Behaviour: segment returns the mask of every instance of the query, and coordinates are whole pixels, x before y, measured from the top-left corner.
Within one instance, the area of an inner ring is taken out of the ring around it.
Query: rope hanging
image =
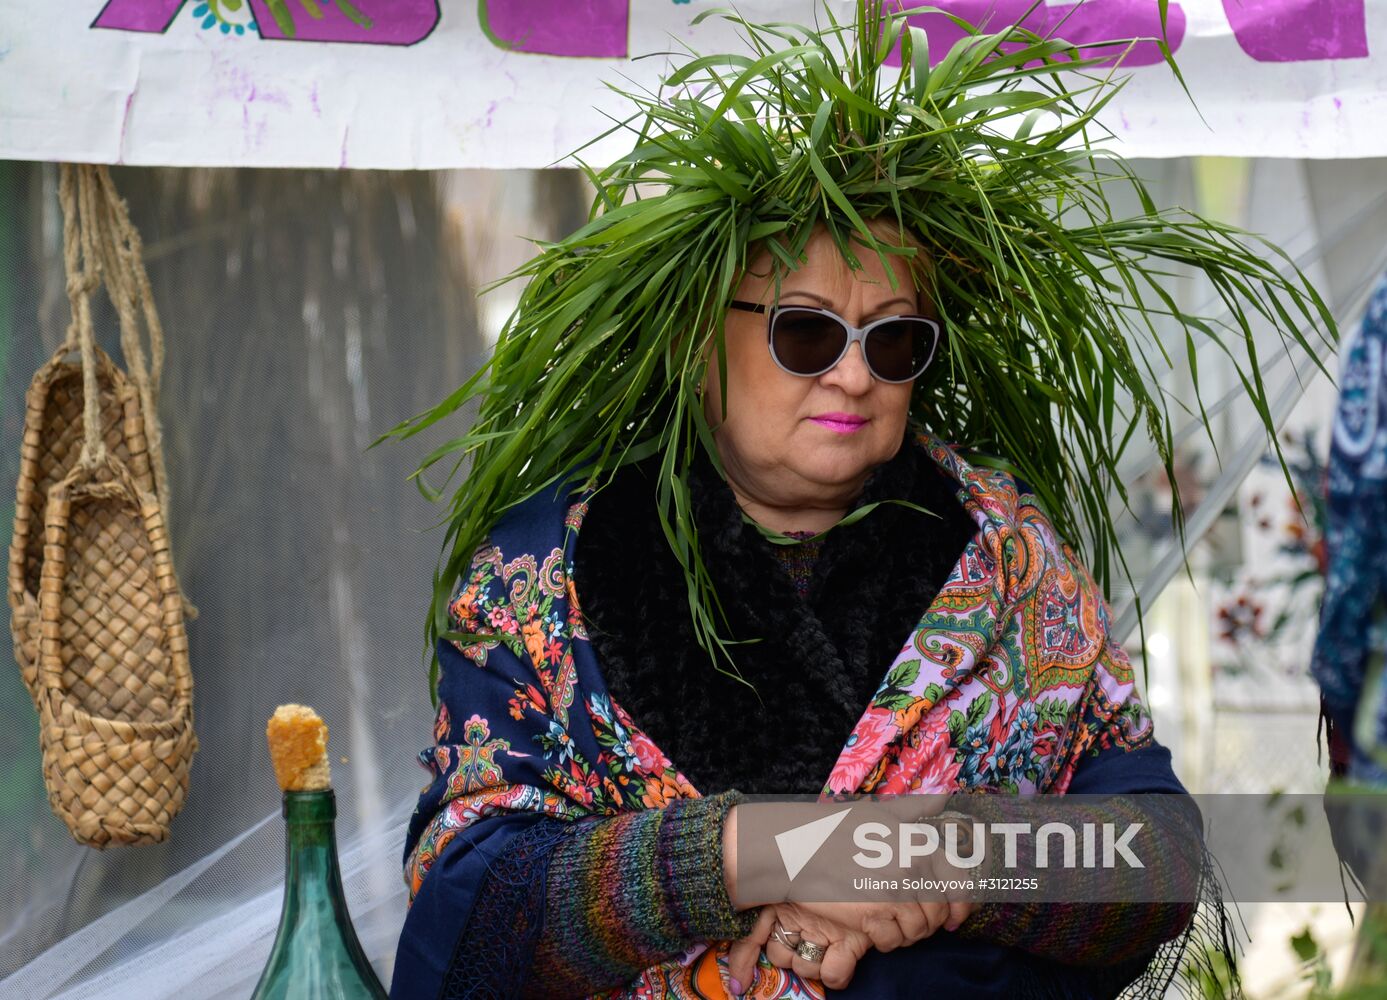
[[[164,337],[142,255],[142,241],[129,216],[127,203],[118,195],[106,165],[61,165],[60,196],[64,219],[64,251],[68,293],[72,315],[63,350],[80,349],[83,369],[86,432],[80,462],[89,469],[103,460],[105,452],[96,415],[98,402],[95,379],[95,343],[89,296],[103,281],[119,319],[120,339],[128,373],[138,395],[155,492],[166,524],[171,523],[171,506],[158,412],[159,387],[165,355]],[[198,611],[184,595],[185,617],[195,619]],[[144,341],[147,337],[152,363],[147,363]]]
[[[186,796],[190,763],[198,745],[192,723],[192,680],[184,621],[196,613],[178,585],[167,534],[169,494],[156,405],[164,356],[163,336],[142,258],[141,243],[105,166],[62,165],[59,194],[64,216],[64,255],[72,317],[64,343],[35,376],[28,394],[9,577],[16,656],[40,717],[44,775],[51,805],[79,842],[97,847],[162,841]],[[128,376],[96,345],[90,296],[104,284],[118,316]],[[67,360],[76,350],[80,364]]]

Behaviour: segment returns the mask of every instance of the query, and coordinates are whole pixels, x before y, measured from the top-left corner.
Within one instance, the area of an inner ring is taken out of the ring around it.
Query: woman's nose
[[[825,385],[838,387],[850,395],[862,395],[871,389],[874,379],[866,363],[861,343],[854,343],[849,346],[848,351],[834,367],[819,377]]]

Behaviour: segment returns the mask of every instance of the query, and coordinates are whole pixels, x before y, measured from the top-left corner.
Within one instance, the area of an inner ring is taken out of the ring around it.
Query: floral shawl
[[[1151,740],[1150,720],[1134,688],[1131,664],[1111,634],[1111,615],[1092,579],[1028,493],[1007,473],[972,466],[945,444],[924,433],[920,444],[958,484],[958,498],[980,528],[902,647],[848,738],[822,790],[829,793],[930,793],[989,789],[1022,794],[1064,793],[1082,755],[1110,745],[1134,748]],[[476,670],[443,672],[434,746],[420,757],[431,774],[411,826],[404,871],[412,898],[453,837],[495,818],[534,813],[566,820],[660,807],[672,799],[700,794],[609,694],[587,636],[573,583],[573,548],[586,511],[586,496],[563,493],[533,498],[499,522],[449,607],[457,631],[488,636],[484,642],[459,646]],[[724,996],[726,943],[715,943],[651,968],[607,997]],[[757,998],[822,997],[824,987],[763,963]]]

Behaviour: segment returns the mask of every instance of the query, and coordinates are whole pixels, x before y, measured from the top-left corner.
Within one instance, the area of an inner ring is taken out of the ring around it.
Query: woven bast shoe
[[[44,555],[38,605],[41,625],[38,665],[38,695],[44,775],[52,808],[79,842],[95,847],[164,841],[187,793],[190,764],[197,747],[191,702],[192,682],[182,604],[158,499],[140,488],[128,466],[110,454],[102,462],[79,466],[49,491],[44,523]]]
[[[37,371],[28,390],[8,573],[8,599],[12,611],[11,628],[16,656],[25,684],[38,706],[38,601],[43,559],[43,526],[49,490],[70,474],[78,461],[84,438],[83,370],[79,362],[66,360],[76,349],[68,343]],[[123,461],[142,491],[154,491],[153,479],[136,389],[105,352],[95,347],[100,405],[100,435],[108,452]]]

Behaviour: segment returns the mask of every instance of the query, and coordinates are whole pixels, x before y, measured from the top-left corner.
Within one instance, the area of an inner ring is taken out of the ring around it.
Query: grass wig
[[[1208,340],[1229,356],[1274,443],[1274,429],[1253,328],[1270,322],[1287,351],[1316,353],[1310,340],[1334,340],[1334,320],[1314,289],[1281,250],[1236,228],[1179,210],[1159,210],[1130,166],[1095,145],[1105,134],[1094,118],[1119,87],[1098,64],[1129,43],[1079,46],[1013,26],[992,34],[972,28],[932,67],[926,35],[875,0],[860,0],[854,23],[814,27],[749,23],[731,11],[708,12],[737,23],[747,54],[690,55],[655,95],[621,91],[635,107],[621,127],[635,136],[631,152],[589,177],[597,192],[586,226],[540,251],[508,279],[527,283],[489,361],[447,399],[387,435],[404,439],[475,403],[478,415],[469,430],[425,458],[415,476],[425,494],[439,501],[464,465],[467,474],[452,493],[426,638],[478,639],[449,632],[447,601],[498,517],[528,498],[575,476],[598,487],[623,465],[659,456],[658,502],[668,541],[685,571],[695,631],[717,668],[737,675],[714,589],[700,559],[686,476],[700,447],[718,460],[697,394],[737,280],[753,252],[766,248],[780,272],[797,267],[812,231],[823,226],[851,266],[865,253],[910,256],[946,330],[940,357],[912,392],[912,420],[1027,480],[1065,538],[1074,540],[1105,589],[1121,559],[1114,528],[1113,496],[1128,502],[1117,463],[1135,440],[1153,444],[1173,484],[1172,422],[1158,378],[1172,367],[1164,343],[1183,343],[1189,358]],[[1181,270],[1203,275],[1216,292],[1216,315],[1187,312],[1164,285]],[[452,466],[442,487],[429,486],[423,475],[442,461]],[[1139,211],[1121,218],[1113,210],[1115,188]]]

